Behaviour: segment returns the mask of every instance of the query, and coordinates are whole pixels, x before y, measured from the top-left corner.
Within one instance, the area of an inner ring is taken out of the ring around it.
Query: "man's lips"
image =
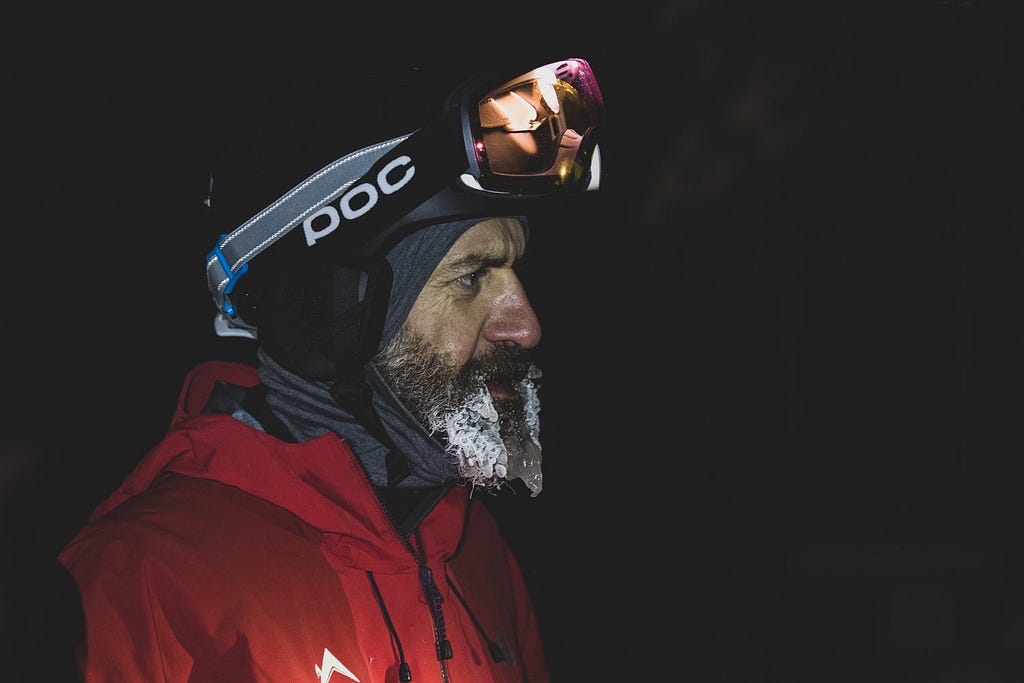
[[[511,382],[505,381],[488,381],[486,385],[493,400],[504,400],[513,398],[515,395],[515,391]]]

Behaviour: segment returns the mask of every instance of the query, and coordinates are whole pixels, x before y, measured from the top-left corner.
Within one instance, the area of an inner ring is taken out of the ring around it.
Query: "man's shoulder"
[[[250,558],[254,548],[282,544],[302,546],[316,533],[293,514],[230,485],[210,479],[167,473],[152,485],[84,526],[63,549],[61,559],[68,564],[101,560],[124,566],[145,563],[185,566],[196,563],[194,558],[225,557],[235,554]]]

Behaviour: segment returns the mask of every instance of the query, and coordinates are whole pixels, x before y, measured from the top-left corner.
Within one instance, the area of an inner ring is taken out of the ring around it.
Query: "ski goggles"
[[[218,309],[218,335],[255,336],[255,328],[244,320],[231,299],[240,282],[256,255],[266,252],[259,266],[312,259],[359,267],[383,252],[409,232],[432,223],[476,217],[519,215],[556,197],[597,189],[600,180],[600,156],[597,141],[603,114],[603,98],[594,73],[585,58],[548,59],[529,69],[497,69],[464,82],[447,97],[441,116],[419,130],[349,153],[320,169],[229,233],[221,234],[216,246],[206,254],[207,285]]]
[[[532,194],[575,185],[586,179],[590,190],[599,182],[599,168],[593,169],[597,133],[603,113],[603,98],[590,64],[582,58],[570,58],[544,64],[508,80],[471,99],[464,94],[465,119],[463,123],[470,139],[472,168],[471,174],[483,190]]]

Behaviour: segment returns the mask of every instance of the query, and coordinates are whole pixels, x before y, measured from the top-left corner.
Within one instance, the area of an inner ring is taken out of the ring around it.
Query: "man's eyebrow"
[[[509,262],[510,253],[484,253],[476,252],[467,254],[446,263],[442,263],[440,270],[443,273],[474,271],[485,268],[506,266]]]

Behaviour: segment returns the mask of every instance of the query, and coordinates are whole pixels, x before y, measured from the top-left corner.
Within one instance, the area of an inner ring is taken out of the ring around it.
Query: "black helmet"
[[[565,197],[598,187],[601,156],[597,145],[604,102],[590,65],[584,58],[545,58],[532,62],[505,62],[465,80],[440,103],[424,93],[437,82],[417,70],[349,74],[300,79],[286,87],[262,87],[260,101],[239,101],[258,124],[234,121],[229,148],[213,163],[208,204],[217,240],[206,258],[207,283],[217,310],[214,327],[219,335],[259,338],[261,344],[281,365],[310,378],[334,380],[340,374],[353,377],[377,350],[392,276],[384,255],[402,238],[424,227],[474,218],[521,215]],[[370,116],[365,126],[345,126],[351,110]]]

